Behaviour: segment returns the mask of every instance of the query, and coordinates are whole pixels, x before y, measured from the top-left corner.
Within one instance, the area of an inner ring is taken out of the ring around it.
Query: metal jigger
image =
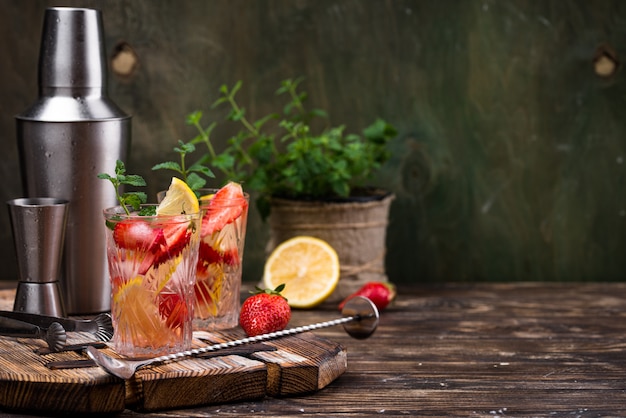
[[[69,201],[55,198],[21,198],[8,201],[8,205],[18,265],[19,279],[13,310],[23,312],[62,317],[66,316],[58,280],[59,276]]]

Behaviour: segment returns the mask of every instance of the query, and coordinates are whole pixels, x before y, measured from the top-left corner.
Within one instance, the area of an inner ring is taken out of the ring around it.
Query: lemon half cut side
[[[156,209],[157,215],[171,215],[190,214],[199,212],[199,204],[198,199],[195,194],[184,181],[176,177],[173,177],[165,196]]]
[[[281,284],[285,283],[285,288],[281,293],[288,301],[289,305],[294,308],[311,308],[318,305],[331,295],[339,282],[340,274],[340,267],[337,253],[326,241],[310,236],[297,236],[282,243],[275,248],[267,259],[264,270],[263,283],[266,288],[274,289]]]

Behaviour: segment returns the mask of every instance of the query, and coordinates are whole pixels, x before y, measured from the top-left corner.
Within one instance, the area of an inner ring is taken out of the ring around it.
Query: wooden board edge
[[[151,412],[163,410],[196,407],[214,404],[240,402],[248,400],[263,399],[266,395],[266,383],[268,374],[266,365],[259,361],[233,355],[204,361],[213,361],[226,362],[233,366],[232,370],[225,373],[216,369],[209,369],[180,376],[165,380],[159,379],[142,379],[140,375],[134,379],[127,381],[126,387],[127,395],[127,408],[139,412]]]
[[[51,385],[47,382],[6,382],[2,383],[2,396],[0,396],[0,409],[15,413],[22,413],[26,412],[39,414],[44,413],[49,415],[53,410],[55,414],[82,414],[91,413],[106,414],[121,413],[125,408],[125,397],[124,386],[118,382],[94,385],[81,382]],[[41,396],[43,392],[46,396]]]

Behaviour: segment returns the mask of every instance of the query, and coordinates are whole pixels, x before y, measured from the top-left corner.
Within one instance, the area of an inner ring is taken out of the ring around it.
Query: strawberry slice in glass
[[[203,330],[217,330],[235,327],[238,323],[243,254],[249,201],[249,197],[237,183],[231,182],[219,190],[200,190],[204,195],[200,199],[202,214],[201,238],[196,275],[194,315],[194,329]]]

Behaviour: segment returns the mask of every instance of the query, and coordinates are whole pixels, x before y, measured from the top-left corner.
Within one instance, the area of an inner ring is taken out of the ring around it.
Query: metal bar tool
[[[364,297],[357,296],[349,300],[342,311],[342,318],[270,333],[217,344],[209,346],[143,360],[129,360],[114,358],[92,347],[87,347],[86,351],[89,357],[99,366],[111,374],[124,379],[131,379],[137,370],[142,367],[153,364],[180,360],[187,357],[249,343],[255,343],[281,337],[328,327],[343,324],[345,330],[350,336],[360,339],[368,338],[376,329],[379,319],[379,313],[372,301]]]

